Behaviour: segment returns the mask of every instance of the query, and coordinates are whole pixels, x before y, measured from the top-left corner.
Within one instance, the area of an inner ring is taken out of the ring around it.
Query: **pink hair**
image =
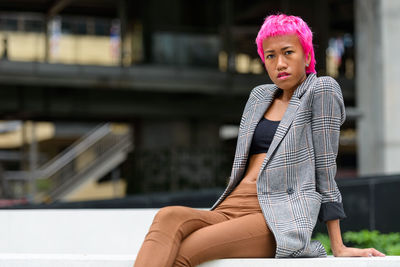
[[[300,17],[296,16],[290,16],[283,14],[276,15],[271,15],[265,18],[264,22],[260,29],[256,38],[257,51],[263,62],[265,61],[263,49],[262,44],[263,40],[274,36],[290,34],[296,34],[303,48],[303,51],[306,56],[310,53],[311,57],[311,61],[308,67],[306,67],[306,73],[316,73],[315,69],[316,59],[315,61],[314,50],[312,40],[312,32],[308,26]]]

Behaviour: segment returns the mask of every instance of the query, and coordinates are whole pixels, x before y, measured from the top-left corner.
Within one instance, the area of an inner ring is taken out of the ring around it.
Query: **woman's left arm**
[[[322,196],[321,206],[318,219],[326,223],[330,239],[332,251],[335,257],[356,256],[384,256],[384,254],[373,248],[361,249],[357,248],[347,247],[343,244],[340,229],[339,220],[346,218],[343,207],[341,194],[335,181],[336,169],[336,161],[339,145],[340,127],[344,123],[346,116],[344,102],[340,86],[332,77],[321,77],[313,92],[312,113],[312,117],[311,124],[313,133],[313,137],[315,160],[316,182],[316,189]]]
[[[343,243],[341,235],[340,224],[339,219],[332,220],[326,221],[326,223],[330,240],[332,252],[335,257],[342,257],[359,256],[363,257],[382,256],[386,255],[373,248],[367,248],[363,249],[350,247],[346,247]]]

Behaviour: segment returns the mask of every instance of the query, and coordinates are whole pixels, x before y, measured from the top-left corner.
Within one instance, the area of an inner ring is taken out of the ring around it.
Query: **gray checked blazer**
[[[274,235],[277,245],[275,258],[296,257],[326,257],[326,251],[320,242],[316,240],[311,241],[311,236],[318,218],[323,221],[346,217],[343,210],[341,194],[334,179],[336,174],[336,159],[338,151],[340,128],[346,119],[344,103],[340,86],[334,79],[328,76],[318,77],[314,74],[309,74],[306,79],[294,92],[259,171],[257,182],[257,192],[260,205],[267,224]],[[264,84],[256,87],[251,91],[240,122],[237,144],[231,175],[227,186],[224,192],[211,209],[215,209],[233,190],[243,177],[247,165],[248,155],[255,127],[263,116],[279,89],[275,84]]]

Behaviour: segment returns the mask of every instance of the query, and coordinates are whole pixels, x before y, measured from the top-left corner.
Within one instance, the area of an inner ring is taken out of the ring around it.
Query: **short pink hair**
[[[310,53],[311,57],[311,61],[308,67],[306,67],[306,73],[316,73],[315,68],[316,63],[313,46],[312,39],[313,34],[308,26],[300,17],[296,16],[291,16],[283,14],[276,15],[271,15],[265,18],[264,22],[260,29],[256,38],[257,51],[263,62],[265,61],[264,57],[264,53],[262,45],[263,40],[274,36],[292,34],[296,34],[303,48],[303,51],[306,56]]]

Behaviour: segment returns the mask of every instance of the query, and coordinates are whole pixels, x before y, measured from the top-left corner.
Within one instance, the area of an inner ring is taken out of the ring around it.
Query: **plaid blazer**
[[[338,152],[340,128],[346,118],[344,103],[340,86],[333,78],[327,76],[319,77],[314,74],[309,74],[306,79],[294,92],[265,157],[258,175],[257,184],[258,199],[267,224],[274,235],[277,245],[275,258],[292,257],[326,257],[326,251],[319,241],[311,241],[311,236],[320,212],[322,203],[329,208],[331,203],[335,207],[342,202],[341,194],[334,179],[336,174],[336,157]],[[279,88],[273,84],[264,84],[256,87],[252,90],[244,109],[240,123],[237,143],[231,175],[225,191],[212,207],[211,210],[217,207],[233,190],[243,177],[247,163],[250,146],[255,128],[271,103]]]

